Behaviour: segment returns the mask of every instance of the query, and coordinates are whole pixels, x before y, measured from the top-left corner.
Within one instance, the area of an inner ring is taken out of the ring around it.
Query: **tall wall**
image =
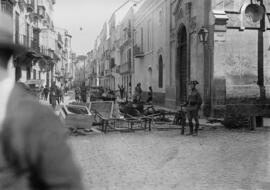
[[[213,44],[214,48],[213,55],[213,77],[214,91],[213,98],[216,109],[226,103],[251,103],[252,101],[260,98],[260,87],[258,83],[260,77],[258,73],[259,65],[264,65],[263,67],[264,81],[266,93],[266,97],[270,99],[270,76],[269,72],[270,64],[270,53],[269,49],[270,45],[270,22],[265,14],[265,26],[261,32],[259,32],[260,28],[260,21],[256,22],[251,21],[246,15],[247,6],[251,3],[247,0],[236,1],[228,0],[217,6],[217,1],[213,1],[212,7],[216,10],[224,10],[225,14],[228,18],[228,20],[224,25],[214,24],[212,25],[213,31]],[[270,13],[270,1],[264,1],[267,14]],[[263,55],[260,55],[259,52],[263,52]],[[213,16],[211,13],[210,18]]]
[[[144,56],[140,58],[135,58],[135,71],[134,84],[141,83],[143,91],[148,91],[148,87],[152,86],[154,94],[154,102],[164,104],[165,100],[166,74],[166,64],[169,64],[168,57],[168,48],[167,41],[168,43],[167,32],[168,21],[167,18],[167,1],[163,0],[153,1],[147,0],[141,8],[135,15],[135,44],[142,49]],[[163,76],[162,85],[159,85],[159,60],[162,56],[163,64],[162,74]]]

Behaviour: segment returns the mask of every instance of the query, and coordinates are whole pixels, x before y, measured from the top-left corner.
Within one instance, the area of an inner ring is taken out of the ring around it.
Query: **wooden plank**
[[[96,133],[103,134],[101,133],[104,133],[99,130],[95,128],[91,128],[92,131]]]

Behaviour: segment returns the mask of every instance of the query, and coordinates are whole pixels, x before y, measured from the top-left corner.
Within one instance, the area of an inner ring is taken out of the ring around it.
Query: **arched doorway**
[[[186,101],[187,96],[187,92],[188,72],[188,61],[187,56],[188,52],[187,45],[187,34],[185,26],[181,26],[178,32],[178,36],[177,34],[178,39],[177,54],[176,73],[176,91],[177,91],[176,95],[177,105],[179,105],[184,102]]]
[[[159,84],[159,88],[163,88],[163,59],[161,55],[159,57],[159,66],[158,64],[159,72],[158,70],[159,74],[158,79],[159,83],[157,84]]]

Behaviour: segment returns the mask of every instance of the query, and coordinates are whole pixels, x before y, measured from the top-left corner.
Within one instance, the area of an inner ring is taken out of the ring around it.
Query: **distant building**
[[[55,31],[57,38],[56,53],[58,58],[57,62],[55,66],[55,74],[56,80],[59,86],[60,85],[71,86],[72,78],[72,56],[71,41],[72,37],[68,32],[66,29],[58,28],[56,26]]]
[[[169,55],[168,28],[169,24],[167,15],[168,17],[167,1],[163,0],[155,0],[157,1],[146,0],[141,6],[139,10],[135,14],[134,33],[135,37],[134,42],[134,55],[135,63],[134,86],[138,83],[142,83],[142,89],[145,93],[144,94],[144,99],[146,102],[146,93],[151,85],[154,93],[154,102],[160,104],[165,104],[166,80],[165,74],[166,74],[165,68],[165,64],[169,64]]]
[[[120,65],[119,72],[121,76],[121,82],[125,89],[127,95],[127,92],[129,84],[133,85],[134,64],[133,54],[134,32],[134,12],[133,8],[130,8],[129,10],[122,20],[119,26],[120,32],[119,30],[120,36],[119,44],[120,56]]]
[[[57,48],[57,44],[61,43],[59,36],[55,29],[52,17],[53,13],[53,7],[55,3],[55,0],[20,0],[16,1],[8,0],[1,0],[1,7],[0,11],[4,11],[12,17],[14,21],[14,42],[25,47],[27,50],[26,54],[18,57],[14,57],[12,68],[14,75],[14,80],[24,82],[28,80],[42,80],[44,85],[50,86],[55,80],[55,66],[63,57],[68,59],[68,55],[59,52]],[[68,38],[67,45],[68,52],[70,50],[70,42],[71,36],[67,33],[66,38]]]

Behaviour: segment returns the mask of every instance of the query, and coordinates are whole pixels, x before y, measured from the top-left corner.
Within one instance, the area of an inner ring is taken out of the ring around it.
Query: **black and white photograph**
[[[0,0],[0,179],[0,190],[270,190],[270,0]]]

